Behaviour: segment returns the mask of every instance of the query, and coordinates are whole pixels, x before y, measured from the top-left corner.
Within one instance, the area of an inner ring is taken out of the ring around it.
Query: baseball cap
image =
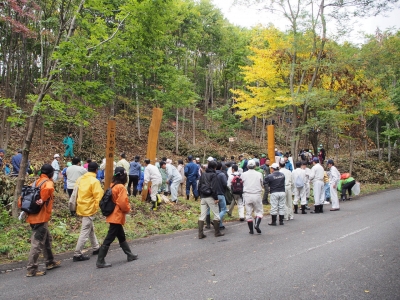
[[[316,157],[314,157],[313,160],[313,162],[319,163],[319,159]]]
[[[262,154],[261,157],[264,158],[267,156],[264,154]]]
[[[269,167],[276,170],[279,169],[279,165],[276,163],[274,163]]]
[[[54,157],[55,158],[59,158],[61,156],[59,154],[55,154]]]
[[[54,171],[53,167],[49,164],[44,164],[41,168],[41,174],[45,174],[48,175],[54,172]]]
[[[116,167],[114,171],[114,176],[118,176],[122,175],[126,173],[126,170],[122,167]]]
[[[251,167],[255,167],[256,165],[255,161],[253,160],[249,160],[247,166]]]
[[[90,162],[88,165],[88,170],[89,172],[93,172],[97,170],[98,168],[98,164],[95,162]]]
[[[5,150],[4,149],[0,149],[1,154],[2,153],[5,153]]]
[[[327,164],[332,164],[333,166],[334,162],[332,159],[331,159],[328,159]]]
[[[67,162],[67,167],[73,166],[72,165],[72,163],[71,162]]]
[[[171,164],[172,162],[172,160],[171,159],[167,159],[166,162],[167,164]]]
[[[212,158],[211,156],[207,158],[207,162],[208,161],[211,162],[209,161],[214,161],[213,156]]]

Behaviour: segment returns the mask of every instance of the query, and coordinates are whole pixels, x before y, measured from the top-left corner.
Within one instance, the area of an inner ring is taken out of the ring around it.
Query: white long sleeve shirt
[[[282,168],[278,171],[281,173],[285,175],[285,186],[286,188],[290,187],[291,189],[292,183],[292,172],[289,170],[285,168]]]
[[[144,174],[144,182],[147,183],[151,181],[154,184],[161,184],[162,182],[162,178],[161,174],[159,170],[156,166],[149,164],[148,164],[145,169]]]
[[[314,183],[318,181],[324,181],[324,170],[322,166],[318,163],[311,168],[311,172],[309,177],[311,181],[312,182]]]
[[[168,181],[177,182],[181,182],[182,178],[181,174],[180,173],[177,169],[176,167],[171,164],[167,163],[169,164],[166,164],[167,178],[167,183]]]
[[[256,171],[253,169],[249,169],[248,171],[241,174],[241,178],[243,182],[243,193],[256,194],[261,194],[263,189],[263,176],[260,172]]]
[[[339,171],[338,170],[335,166],[332,166],[330,169],[330,171],[329,182],[331,186],[337,186],[340,180],[340,176],[341,176]]]
[[[307,179],[306,175],[306,171],[300,168],[296,168],[291,174],[292,174],[292,188],[296,188],[296,181],[299,176],[304,183],[304,185],[306,185],[308,180]]]

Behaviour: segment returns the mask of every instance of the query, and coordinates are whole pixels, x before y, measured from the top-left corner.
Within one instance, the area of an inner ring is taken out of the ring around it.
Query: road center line
[[[288,258],[292,258],[296,256],[301,255],[306,253],[328,245],[340,240],[344,239],[348,237],[361,232],[370,228],[369,226],[358,230],[344,235],[336,239],[327,241],[328,242],[312,247],[292,255],[288,256]]]

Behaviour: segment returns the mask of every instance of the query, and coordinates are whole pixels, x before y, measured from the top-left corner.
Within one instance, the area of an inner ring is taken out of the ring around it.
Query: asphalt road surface
[[[341,211],[330,212],[326,204],[324,214],[295,215],[295,219],[282,226],[267,226],[270,216],[266,216],[261,223],[262,234],[249,235],[246,223],[235,222],[226,224],[225,237],[215,238],[210,230],[206,239],[198,240],[195,230],[143,239],[131,243],[132,250],[139,254],[139,260],[127,263],[125,254],[118,248],[108,253],[106,261],[113,264],[112,268],[96,269],[94,257],[84,262],[72,262],[70,253],[62,262],[62,267],[49,271],[45,277],[25,278],[26,269],[0,274],[0,299],[181,299],[360,299],[400,299],[400,190],[393,190],[347,202],[341,202]]]

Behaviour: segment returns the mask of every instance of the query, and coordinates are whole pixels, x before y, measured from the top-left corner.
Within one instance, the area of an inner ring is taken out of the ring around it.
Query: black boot
[[[302,214],[306,214],[308,213],[304,210],[306,210],[305,205],[301,205]]]
[[[267,224],[273,226],[274,226],[278,225],[276,224],[277,216],[278,215],[271,215],[272,219],[272,222],[270,223]]]
[[[195,201],[199,200],[198,199],[198,195],[196,198],[195,196]]]
[[[247,224],[248,222],[249,231],[250,229],[249,234],[254,234],[253,227],[253,221],[248,221]]]
[[[127,241],[122,242],[124,243],[120,243],[120,246],[125,254],[127,255],[127,261],[129,262],[138,259],[138,255],[137,254],[133,254],[130,249],[129,244],[128,245]]]
[[[312,212],[310,213],[317,214],[320,212],[319,209],[319,205],[314,205],[314,211],[310,211]]]
[[[224,236],[224,234],[220,232],[219,224],[219,220],[213,220],[213,224],[215,231],[215,237]]]
[[[109,246],[103,245],[99,248],[99,252],[96,264],[97,268],[102,268],[111,267],[112,265],[105,262],[105,259],[104,259],[107,255],[109,248]]]
[[[260,224],[262,219],[260,217],[256,217],[255,219],[255,223],[254,228],[256,229],[257,233],[261,233],[261,231],[259,227]]]
[[[198,237],[200,239],[202,239],[206,237],[206,235],[204,235],[203,231],[204,225],[204,221],[200,221],[199,219],[198,224],[198,230],[199,228]]]
[[[189,200],[189,195],[186,196],[187,200]]]
[[[206,218],[206,229],[210,229],[211,228],[210,225],[211,224],[210,215],[207,215]]]
[[[322,213],[323,213],[323,204],[321,205],[319,205],[319,212]]]
[[[294,205],[294,214],[298,214],[298,205]]]
[[[284,225],[284,221],[283,223],[284,219],[284,215],[279,215],[279,225]]]

